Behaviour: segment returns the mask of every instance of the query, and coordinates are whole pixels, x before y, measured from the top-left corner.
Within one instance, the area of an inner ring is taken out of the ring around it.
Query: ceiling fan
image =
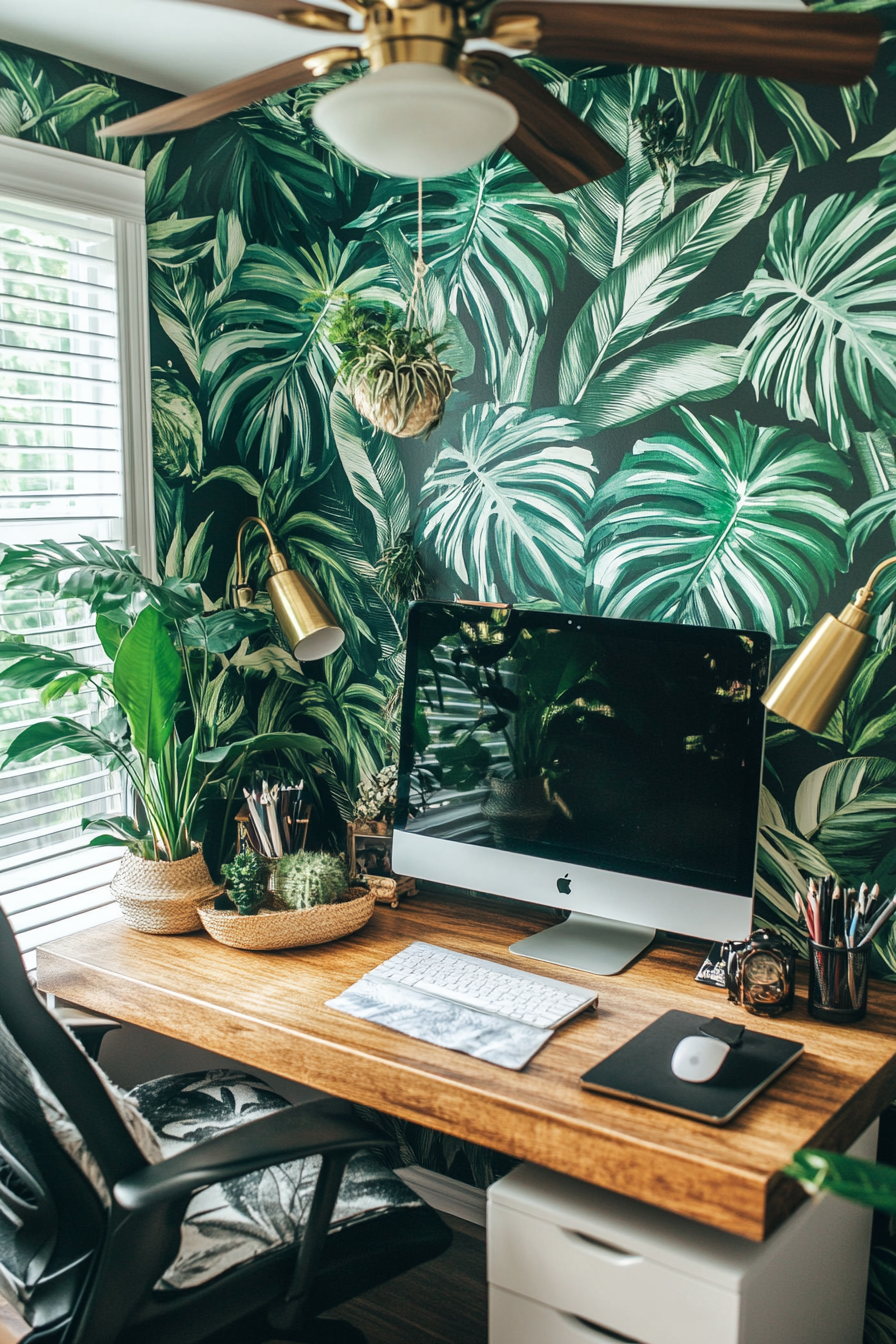
[[[798,3],[794,9],[715,8],[711,6],[563,0],[347,0],[352,13],[293,0],[197,0],[202,3],[260,14],[311,30],[339,35],[340,43],[180,99],[106,128],[105,136],[132,136],[185,130],[358,62],[367,62],[368,74],[324,95],[313,107],[314,122],[345,152],[365,165],[399,177],[438,177],[468,168],[502,144],[552,191],[561,192],[614,172],[623,162],[615,150],[508,54],[508,50],[587,62],[674,67],[840,85],[857,84],[874,66],[881,30],[876,18],[858,13],[811,13]],[[464,49],[473,40],[494,44],[497,49]],[[363,29],[352,27],[354,15],[363,16]]]

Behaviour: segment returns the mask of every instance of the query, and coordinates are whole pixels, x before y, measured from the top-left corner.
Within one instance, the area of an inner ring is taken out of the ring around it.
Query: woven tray
[[[272,950],[325,943],[355,932],[369,921],[375,906],[375,894],[366,892],[362,896],[348,901],[314,907],[310,910],[260,911],[255,916],[242,916],[235,912],[215,910],[211,900],[199,907],[198,914],[205,929],[214,939],[228,946],[244,950]]]
[[[187,859],[171,862],[146,860],[130,853],[125,854],[111,883],[111,892],[118,903],[124,921],[131,927],[145,933],[160,935],[176,935],[198,930],[202,925],[196,908],[201,902],[212,899],[224,890],[223,886],[213,883],[200,848]]]

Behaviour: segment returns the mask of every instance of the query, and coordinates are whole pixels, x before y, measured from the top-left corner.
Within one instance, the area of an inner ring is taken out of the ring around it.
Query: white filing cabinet
[[[755,1243],[526,1163],[488,1189],[489,1344],[703,1344],[861,1344],[871,1228],[871,1211],[832,1196],[806,1203],[764,1243]],[[854,1155],[875,1158],[877,1121],[850,1150]]]

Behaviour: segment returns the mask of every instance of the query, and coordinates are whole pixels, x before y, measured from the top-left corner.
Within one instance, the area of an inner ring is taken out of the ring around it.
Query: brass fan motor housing
[[[438,65],[452,69],[457,65],[467,36],[466,13],[462,8],[435,0],[425,0],[421,3],[409,3],[405,0],[375,0],[366,10],[365,32],[361,52],[368,62],[371,71],[378,71],[388,65],[409,62]]]

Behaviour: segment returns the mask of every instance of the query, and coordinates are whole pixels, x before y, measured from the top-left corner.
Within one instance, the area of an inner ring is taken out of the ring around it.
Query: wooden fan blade
[[[588,61],[747,74],[826,84],[853,85],[863,79],[875,65],[881,33],[880,23],[871,15],[762,10],[732,10],[649,4],[581,3],[553,0],[538,4],[501,0],[490,10],[484,34],[501,43],[503,29],[514,38],[535,18],[540,32],[536,49],[541,56]]]
[[[464,78],[503,97],[516,108],[520,119],[517,131],[504,145],[552,192],[560,193],[607,175],[621,167],[624,161],[610,145],[560,102],[529,72],[503,53],[484,52],[466,57],[462,69]]]
[[[339,47],[309,54],[162,105],[149,111],[107,127],[98,133],[102,137],[139,136],[180,131],[205,124],[227,113],[238,110],[271,95],[311,81],[332,70],[361,59],[359,48]]]

